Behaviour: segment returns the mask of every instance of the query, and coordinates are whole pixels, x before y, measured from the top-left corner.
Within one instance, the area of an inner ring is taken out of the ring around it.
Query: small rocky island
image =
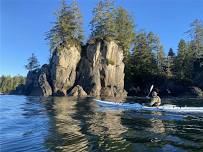
[[[82,96],[88,95],[93,96],[99,96],[120,97],[127,96],[127,93],[124,89],[124,73],[123,52],[121,48],[113,41],[99,40],[92,40],[91,43],[88,43],[84,46],[76,45],[65,47],[60,51],[55,50],[51,58],[50,64],[45,64],[39,69],[34,70],[28,72],[27,77],[26,83],[16,88],[16,90],[12,93],[18,94],[48,96],[52,95],[61,96],[67,95]]]

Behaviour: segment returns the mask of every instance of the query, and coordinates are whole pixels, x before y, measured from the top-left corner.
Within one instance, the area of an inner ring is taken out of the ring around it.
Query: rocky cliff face
[[[86,92],[92,96],[109,96],[113,97],[126,96],[127,94],[125,90],[124,89],[124,69],[123,56],[123,52],[116,43],[112,41],[110,42],[100,40],[88,45],[85,53],[81,60],[79,67],[78,81],[77,83],[83,87]]]
[[[43,65],[41,69],[34,70],[29,72],[27,76],[27,80],[25,85],[20,87],[14,92],[18,93],[22,93],[28,95],[39,95],[43,96],[56,95],[67,95],[67,90],[70,94],[68,95],[83,96],[87,94],[93,96],[123,97],[127,95],[126,91],[124,89],[124,73],[123,52],[114,41],[109,42],[101,40],[98,40],[91,44],[88,44],[86,48],[82,52],[82,59],[81,56],[81,48],[74,46],[66,48],[65,47],[60,50],[56,50],[53,54],[49,65]]]
[[[69,89],[74,85],[76,77],[76,68],[80,59],[80,54],[81,48],[76,46],[72,46],[68,48],[63,48],[63,49],[59,51],[55,51],[55,52],[52,57],[50,64],[51,78],[52,82],[53,94],[58,95],[65,95],[67,94],[67,90]]]

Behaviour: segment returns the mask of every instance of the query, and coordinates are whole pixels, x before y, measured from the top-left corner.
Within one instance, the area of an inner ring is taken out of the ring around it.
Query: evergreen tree
[[[186,52],[187,50],[185,57],[184,63],[185,73],[184,72],[185,79],[192,80],[192,75],[194,68],[194,60],[195,60],[193,48],[193,45],[190,41],[187,45],[187,49]]]
[[[106,39],[111,40],[115,40],[122,49],[123,49],[124,53],[124,62],[126,63],[130,56],[130,52],[129,50],[134,40],[135,35],[134,30],[134,22],[132,18],[129,14],[124,8],[120,7],[119,6],[116,10],[112,0],[101,0],[93,11],[93,18],[91,22],[90,23],[92,32],[91,35],[90,39],[93,38]]]
[[[168,56],[173,57],[175,56],[175,53],[174,53],[172,48],[170,48],[168,54]]]
[[[195,75],[197,75],[202,72],[203,74],[202,66],[203,68],[203,24],[202,20],[195,19],[192,23],[191,22],[190,28],[187,32],[187,34],[189,34],[191,38],[191,40],[188,45],[188,47],[185,64],[186,64],[187,68],[186,69],[186,77],[191,80],[197,76]]]
[[[147,36],[147,40],[149,51],[152,53],[154,62],[155,63],[157,67],[156,66],[157,71],[156,74],[162,73],[163,69],[163,63],[164,57],[163,46],[161,45],[159,37],[154,34],[153,32],[149,32]]]
[[[163,74],[164,70],[164,60],[165,56],[164,53],[163,46],[160,46],[158,51],[157,54],[157,63],[158,69],[160,74]]]
[[[76,41],[81,42],[83,39],[83,35],[82,22],[83,24],[82,17],[80,11],[80,10],[76,1],[77,0],[73,0],[72,4],[71,5],[71,9],[73,16],[73,23],[74,27],[73,30],[74,28],[73,35],[73,39],[78,40]]]
[[[118,42],[119,46],[123,49],[124,53],[124,62],[127,63],[127,59],[128,61],[130,55],[130,51],[129,50],[134,40],[135,35],[134,28],[135,28],[133,19],[132,18],[124,8],[120,7],[116,10],[115,15],[115,21],[116,27],[115,25],[116,34],[115,38]]]
[[[133,72],[148,73],[155,73],[154,68],[152,62],[153,62],[153,58],[152,53],[149,48],[148,45],[147,40],[147,36],[145,32],[140,32],[136,37],[136,41],[134,45],[133,54],[133,61],[135,65],[135,71]]]
[[[186,33],[189,34],[189,35],[191,38],[192,39],[191,42],[193,54],[195,58],[203,58],[203,21],[201,20],[195,19],[197,20],[195,20],[191,23],[190,28]]]
[[[115,13],[113,1],[111,0],[103,0],[105,1],[100,0],[97,6],[93,11],[93,18],[91,22],[90,23],[92,32],[91,34],[91,38],[96,38],[103,39],[107,38],[112,39],[115,37],[115,24],[114,13]]]
[[[58,47],[62,45],[62,46],[66,46],[71,45],[76,43],[76,44],[81,42],[83,37],[82,28],[82,17],[81,17],[79,9],[75,0],[72,2],[71,6],[68,6],[65,1],[66,0],[61,0],[61,6],[58,12],[56,13],[57,19],[54,25],[48,33],[46,39],[50,40],[50,44],[52,52]]]
[[[173,77],[174,75],[174,67],[175,53],[174,53],[172,48],[170,48],[168,52],[168,55],[165,61],[165,69],[167,77]]]
[[[152,53],[156,54],[156,58],[158,54],[157,53],[160,48],[160,41],[159,37],[154,34],[153,32],[149,32],[147,35],[147,40],[148,46],[149,48]]]
[[[177,77],[180,79],[184,79],[185,77],[186,67],[185,63],[186,59],[187,46],[185,41],[182,39],[181,39],[178,45],[178,51],[177,56],[176,67]]]
[[[28,63],[29,64],[25,65],[25,67],[28,71],[32,71],[40,67],[40,65],[38,61],[36,56],[35,56],[33,52],[30,58],[28,58]]]

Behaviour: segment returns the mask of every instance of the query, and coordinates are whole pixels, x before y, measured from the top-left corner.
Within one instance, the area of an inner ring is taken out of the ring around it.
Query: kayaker
[[[150,101],[150,106],[157,106],[157,107],[161,105],[161,101],[160,97],[159,97],[157,92],[155,91],[153,91],[152,94],[151,103]]]

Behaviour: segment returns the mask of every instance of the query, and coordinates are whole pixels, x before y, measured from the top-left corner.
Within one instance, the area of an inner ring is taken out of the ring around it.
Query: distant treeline
[[[3,93],[8,93],[12,90],[13,90],[20,84],[24,84],[26,79],[25,77],[19,75],[17,76],[12,76],[14,77],[10,76],[1,76],[0,79],[0,92]]]

